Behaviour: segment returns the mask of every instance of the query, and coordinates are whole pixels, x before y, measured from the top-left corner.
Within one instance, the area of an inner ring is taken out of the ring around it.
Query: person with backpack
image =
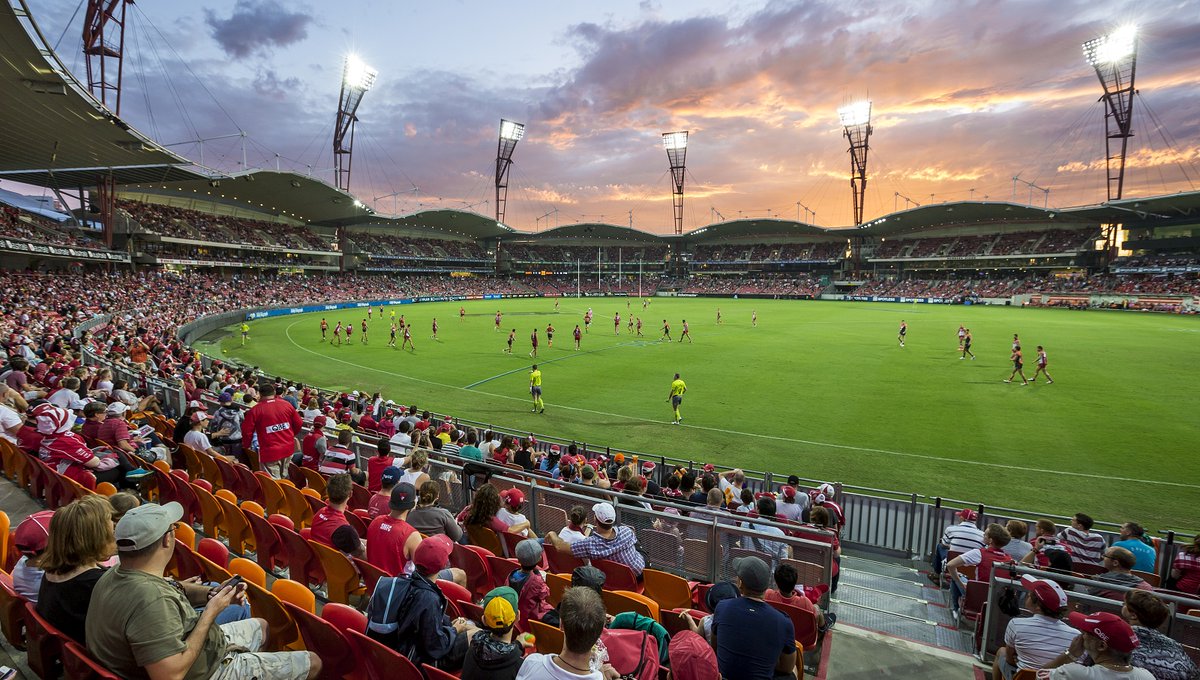
[[[433,580],[447,565],[454,543],[444,535],[433,535],[422,540],[412,555],[414,569],[411,576],[386,577],[379,579],[368,606],[368,636],[392,648],[418,665],[427,663],[452,672],[462,667],[470,638],[480,629],[474,623],[460,617],[452,620],[445,615],[446,599]]]

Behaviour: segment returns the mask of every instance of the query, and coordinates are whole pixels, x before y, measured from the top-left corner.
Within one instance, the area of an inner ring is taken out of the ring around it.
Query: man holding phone
[[[214,626],[217,617],[228,605],[243,600],[245,587],[238,576],[210,590],[177,584],[162,577],[175,549],[174,527],[183,515],[180,504],[173,502],[162,505],[147,503],[128,511],[117,524],[114,534],[121,564],[102,575],[93,592],[85,627],[89,652],[104,666],[124,678],[156,680],[170,678],[228,680],[253,676],[262,680],[298,680],[316,678],[322,667],[318,656],[310,652],[258,653],[267,644],[268,626],[265,620],[256,618]],[[208,605],[198,613],[193,607],[206,601]]]

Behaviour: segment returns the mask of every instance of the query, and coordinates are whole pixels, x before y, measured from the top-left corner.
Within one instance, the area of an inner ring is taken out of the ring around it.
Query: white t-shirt
[[[13,569],[11,574],[14,590],[31,602],[36,605],[43,578],[43,570],[31,565],[27,556],[22,556]]]
[[[554,654],[544,654],[534,653],[526,657],[516,676],[516,680],[604,680],[604,676],[598,670],[587,674],[580,674],[563,669],[553,662]]]
[[[106,380],[96,382],[94,389],[104,392],[106,394],[111,394],[113,387],[113,382]]]
[[[560,531],[558,535],[562,540],[570,545],[587,537],[581,532],[573,529],[567,526]]]
[[[1122,672],[1115,671],[1103,666],[1096,665],[1092,666],[1084,666],[1076,663],[1072,663],[1053,669],[1050,673],[1050,680],[1154,680],[1155,675],[1142,668],[1133,667],[1130,671]]]
[[[15,445],[19,442],[15,436],[7,431],[21,425],[22,421],[20,415],[14,410],[5,405],[0,404],[0,438],[7,440]]]
[[[1006,646],[1016,651],[1018,660],[1017,669],[1040,669],[1066,650],[1079,632],[1064,621],[1037,614],[1032,616],[1011,619],[1006,630],[1004,640]]]
[[[412,445],[412,441],[410,435],[400,432],[396,432],[389,440],[392,446],[402,447],[405,453]]]
[[[528,521],[522,513],[514,513],[510,511],[505,507],[501,507],[496,516],[509,527]],[[524,537],[528,537],[529,533],[527,528],[517,533]]]
[[[781,501],[777,504],[777,513],[792,521],[798,522],[802,521],[802,515],[807,503],[807,496],[797,494],[796,503],[789,503]]]
[[[64,409],[72,410],[81,409],[83,404],[78,394],[74,391],[69,389],[64,388],[54,392],[48,399],[49,402]]]
[[[190,430],[184,437],[183,443],[184,443],[200,452],[206,452],[212,447],[209,439],[203,431],[199,430]]]

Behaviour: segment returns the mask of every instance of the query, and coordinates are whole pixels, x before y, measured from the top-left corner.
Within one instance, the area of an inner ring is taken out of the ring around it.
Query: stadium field
[[[637,298],[562,299],[557,313],[552,298],[462,302],[468,315],[460,322],[457,302],[396,306],[414,326],[415,351],[387,348],[387,323],[372,319],[369,343],[335,347],[320,341],[320,313],[254,320],[245,348],[230,328],[219,342],[229,357],[285,377],[340,390],[382,391],[387,398],[514,430],[551,434],[597,444],[865,486],[1061,514],[1083,511],[1099,519],[1194,531],[1200,499],[1196,379],[1200,356],[1200,323],[1197,319],[1153,314],[903,304],[655,298],[644,313]],[[1007,384],[1012,333],[1019,333],[1031,378],[1038,344],[1046,346],[1054,384]],[[528,383],[530,332],[539,330],[546,413],[532,414]],[[687,382],[682,425],[674,427],[666,393],[675,371]],[[573,350],[571,332],[590,304],[596,317],[580,351]],[[960,322],[972,330],[977,360],[960,360],[956,332]],[[676,341],[686,318],[695,343],[659,342],[662,319],[667,318]],[[360,323],[364,310],[326,313],[331,330],[337,321]],[[624,322],[630,312],[644,320],[643,338],[631,337]],[[895,337],[902,318],[909,324],[907,347],[900,348]],[[517,329],[513,355],[503,353],[508,330]],[[503,311],[503,333],[492,329],[496,309]],[[555,326],[554,347],[546,347],[546,324]],[[432,317],[440,322],[439,340],[429,337]],[[621,312],[620,335],[614,335],[612,316]],[[718,306],[725,323],[715,324]]]

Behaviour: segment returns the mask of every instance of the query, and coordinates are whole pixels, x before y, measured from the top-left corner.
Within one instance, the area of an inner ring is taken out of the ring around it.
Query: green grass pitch
[[[645,313],[633,298],[563,299],[556,314],[552,298],[465,302],[467,317],[460,323],[457,302],[396,306],[414,325],[415,352],[387,348],[387,324],[373,319],[368,343],[339,347],[320,342],[319,313],[251,321],[250,339],[244,349],[234,333],[220,340],[228,356],[283,376],[338,390],[380,391],[396,401],[520,431],[550,434],[603,445],[886,489],[1061,514],[1083,511],[1104,520],[1135,520],[1151,527],[1195,531],[1200,497],[1196,379],[1200,358],[1200,321],[1163,315],[990,307],[751,300],[654,298]],[[1038,343],[1047,348],[1054,385],[1007,384],[1012,333],[1020,333],[1030,377]],[[539,330],[546,414],[532,414],[528,388],[529,334]],[[666,393],[675,371],[687,382],[682,426],[673,426]],[[977,360],[959,360],[956,332],[961,322],[973,331]],[[571,331],[590,305],[596,316],[579,352],[572,348]],[[662,319],[669,319],[676,339],[686,318],[695,343],[658,342]],[[365,310],[324,313],[330,324],[361,321]],[[643,318],[645,338],[631,337],[624,322],[630,313]],[[901,318],[910,326],[905,348],[895,340]],[[503,354],[508,329],[517,333],[513,355]],[[552,349],[544,343],[547,322],[557,328]],[[496,309],[503,311],[503,333],[492,330]],[[613,335],[613,313],[622,313],[620,335]],[[439,341],[430,338],[430,321],[438,317]],[[751,310],[758,311],[758,328],[751,327]],[[715,324],[718,306],[725,323]]]

